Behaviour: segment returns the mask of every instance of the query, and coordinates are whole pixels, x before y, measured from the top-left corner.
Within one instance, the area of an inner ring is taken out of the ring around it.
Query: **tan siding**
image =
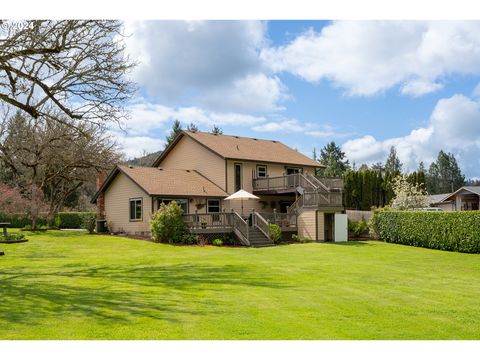
[[[301,238],[305,238],[305,237],[309,238],[313,240],[317,240],[316,229],[316,210],[310,211],[305,211],[300,214],[297,219],[298,234]]]
[[[106,220],[112,231],[117,232],[124,232],[132,234],[138,234],[144,232],[149,232],[149,222],[151,218],[151,197],[147,194],[124,174],[119,173],[105,192],[105,206]],[[129,198],[142,198],[143,212],[143,217],[142,221],[131,222],[129,219]]]
[[[183,136],[176,145],[159,165],[159,167],[162,167],[174,169],[192,169],[196,170],[206,177],[211,181],[221,188],[225,190],[225,160],[187,136]]]
[[[323,212],[318,211],[317,214],[317,240],[320,241],[324,241],[325,239],[325,217]]]

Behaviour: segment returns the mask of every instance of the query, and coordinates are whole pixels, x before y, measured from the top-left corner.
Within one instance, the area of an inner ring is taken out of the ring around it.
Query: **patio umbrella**
[[[244,213],[243,208],[243,200],[255,199],[259,199],[260,198],[256,196],[242,189],[224,199],[225,200],[241,200],[242,213],[242,217]]]

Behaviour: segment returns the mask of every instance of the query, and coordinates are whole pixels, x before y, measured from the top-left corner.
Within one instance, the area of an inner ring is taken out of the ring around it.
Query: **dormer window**
[[[257,165],[257,178],[263,178],[267,177],[267,166],[265,165]]]

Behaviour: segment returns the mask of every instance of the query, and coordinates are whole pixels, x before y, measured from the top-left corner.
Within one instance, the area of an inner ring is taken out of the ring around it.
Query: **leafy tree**
[[[125,118],[124,104],[135,91],[135,85],[128,79],[128,74],[135,65],[125,54],[124,34],[122,32],[123,25],[121,21],[89,20],[35,20],[22,22],[22,26],[8,21],[0,20],[0,101],[16,110],[21,110],[32,118],[49,117],[52,112],[75,121],[71,126],[75,126],[80,122],[105,123],[114,121],[119,122]],[[61,117],[56,115],[52,120],[60,121]]]
[[[176,138],[178,134],[182,132],[182,126],[179,120],[177,119],[175,119],[173,124],[170,133],[166,138],[167,143],[166,146],[167,146]]]
[[[222,135],[223,133],[222,129],[216,125],[215,124],[211,131],[211,134],[218,135]]]
[[[385,171],[390,172],[392,173],[397,172],[401,173],[403,166],[403,165],[397,155],[396,149],[393,145],[390,149],[390,151],[385,164]]]
[[[86,122],[73,125],[75,121],[61,116],[59,120],[52,120],[53,114],[48,117],[33,118],[17,112],[15,116],[8,119],[0,132],[0,160],[9,167],[13,174],[15,182],[21,191],[30,201],[30,207],[29,211],[32,221],[32,227],[35,228],[42,201],[47,201],[48,205],[49,218],[50,222],[65,204],[68,198],[74,196],[75,192],[88,182],[94,182],[98,173],[110,170],[112,165],[120,160],[116,143],[105,135],[105,129],[98,125]]]
[[[345,159],[345,153],[341,151],[340,147],[338,146],[332,141],[323,148],[321,150],[320,155],[319,162],[326,167],[320,170],[320,175],[328,177],[341,177],[346,171],[350,169],[349,161]]]
[[[199,129],[193,122],[191,123],[187,126],[187,131],[193,132],[194,133],[199,131]]]
[[[424,189],[419,186],[410,183],[405,176],[398,176],[393,179],[392,185],[393,191],[395,195],[391,202],[391,208],[398,210],[409,210],[428,207],[429,205],[429,199],[428,195]]]

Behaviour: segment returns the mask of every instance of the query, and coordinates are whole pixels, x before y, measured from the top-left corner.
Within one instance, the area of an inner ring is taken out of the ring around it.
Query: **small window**
[[[257,177],[259,178],[263,178],[267,177],[267,166],[263,165],[257,165]]]
[[[235,192],[240,190],[242,187],[242,164],[237,163],[235,164],[234,165],[234,186]]]
[[[216,199],[209,199],[207,202],[207,212],[210,213],[219,213],[220,211],[220,200]]]
[[[142,219],[142,199],[130,199],[129,201],[130,209],[129,214],[130,212],[130,221],[141,221]]]
[[[220,200],[216,199],[210,199],[208,200],[207,201],[207,212],[209,213],[213,213],[212,220],[214,221],[218,221],[220,220],[220,216],[216,214],[220,213]]]

